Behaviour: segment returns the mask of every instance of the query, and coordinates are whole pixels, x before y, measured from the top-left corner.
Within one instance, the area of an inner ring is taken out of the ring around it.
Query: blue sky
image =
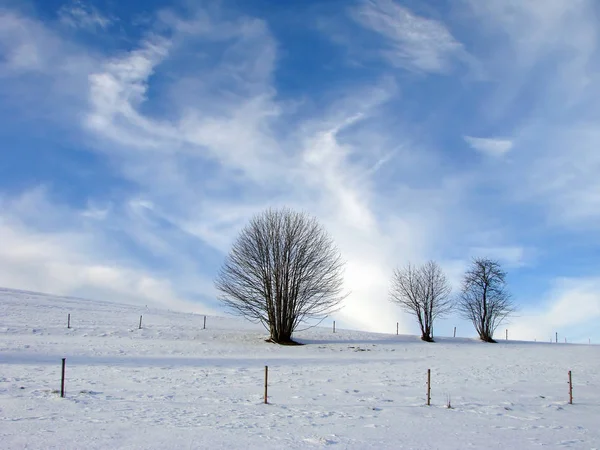
[[[415,324],[387,300],[393,267],[436,259],[456,286],[472,255],[499,258],[508,272],[510,288],[521,312],[508,326],[512,338],[547,340],[556,332],[572,341],[600,340],[600,245],[600,105],[599,4],[593,0],[466,0],[425,2],[389,0],[269,2],[265,0],[208,2],[20,1],[0,0],[0,286],[221,313],[212,281],[234,237],[251,215],[269,206],[290,206],[315,214],[333,236],[347,262],[347,288],[352,292],[336,319],[342,326],[393,333],[398,320],[405,332],[416,332]],[[436,325],[436,333],[449,334],[456,324],[463,335],[474,335],[470,325],[452,316]]]

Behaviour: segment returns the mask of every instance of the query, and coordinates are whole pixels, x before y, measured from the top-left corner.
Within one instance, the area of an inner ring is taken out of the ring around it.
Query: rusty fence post
[[[432,370],[428,369],[427,374],[427,405],[430,406],[431,394],[431,371]]]
[[[65,372],[66,358],[62,358],[62,366],[61,385],[61,398],[64,398],[65,396]]]
[[[569,381],[569,404],[573,404],[573,396],[572,377],[572,373],[569,369],[568,375]]]
[[[264,403],[267,404],[268,404],[268,366],[265,366],[265,373],[264,392]]]

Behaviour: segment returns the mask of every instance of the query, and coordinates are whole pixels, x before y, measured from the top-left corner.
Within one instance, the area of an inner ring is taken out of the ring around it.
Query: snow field
[[[491,345],[467,339],[442,338],[435,344],[424,343],[413,337],[316,328],[298,334],[305,346],[283,347],[264,342],[265,332],[259,327],[237,319],[207,317],[207,330],[202,330],[203,316],[6,290],[0,292],[0,443],[2,448],[307,448],[433,448],[448,449],[483,448],[600,448],[600,352],[597,346],[510,342]],[[61,358],[66,356],[66,399],[59,398]],[[427,368],[432,372],[432,407],[425,406]],[[264,366],[269,365],[269,405],[263,405]],[[568,405],[568,369],[573,371],[575,405]],[[67,314],[71,313],[72,329],[66,329]],[[138,330],[139,314],[144,314],[143,329]],[[451,396],[452,409],[446,409],[447,394]]]

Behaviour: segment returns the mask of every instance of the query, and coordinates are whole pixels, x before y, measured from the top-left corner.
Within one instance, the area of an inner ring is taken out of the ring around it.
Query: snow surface
[[[121,449],[146,448],[224,449],[237,448],[283,449],[307,448],[394,449],[455,449],[600,448],[600,346],[503,341],[495,345],[468,339],[439,338],[436,344],[423,343],[416,337],[314,328],[297,334],[304,346],[286,347],[265,343],[265,329],[236,318],[207,317],[207,329],[203,330],[203,316],[132,306],[0,289],[0,448]],[[66,398],[59,396],[62,357],[66,357]],[[269,404],[263,404],[264,366],[269,365]],[[432,406],[426,406],[426,369],[432,373]],[[568,405],[568,370],[573,371],[574,405]],[[71,314],[72,329],[67,329],[67,313]],[[143,314],[143,328],[138,330],[139,316]],[[451,398],[452,409],[446,408],[447,396]]]

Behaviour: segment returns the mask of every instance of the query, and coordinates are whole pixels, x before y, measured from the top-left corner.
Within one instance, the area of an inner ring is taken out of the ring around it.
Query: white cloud
[[[452,35],[442,22],[416,15],[408,9],[390,0],[362,0],[360,6],[352,9],[352,17],[363,26],[379,34],[385,38],[389,47],[382,51],[382,55],[393,65],[411,70],[433,73],[444,73],[449,71],[452,65],[452,60],[463,53],[463,47]]]
[[[465,141],[474,149],[488,156],[495,157],[501,157],[507,154],[513,147],[512,141],[506,139],[488,138],[481,138],[468,136],[464,136]]]
[[[73,0],[70,4],[66,4],[61,7],[58,12],[59,21],[66,26],[78,29],[85,29],[94,31],[98,29],[105,29],[112,25],[114,20],[100,13],[95,7],[80,0]]]
[[[161,39],[144,41],[141,48],[131,52],[124,57],[113,59],[104,64],[103,71],[89,75],[91,110],[85,121],[86,126],[104,136],[108,136],[131,149],[140,148],[146,149],[161,148],[165,138],[176,141],[176,130],[170,124],[151,121],[137,113],[135,108],[143,103],[146,98],[147,85],[146,81],[152,74],[155,66],[161,62],[168,54],[168,41]],[[126,122],[126,126],[121,125]]]
[[[594,127],[600,114],[600,108],[595,100],[600,94],[600,81],[597,76],[600,30],[597,25],[597,2],[590,0],[576,0],[572,1],[550,0],[517,1],[493,0],[482,2],[475,0],[463,0],[464,9],[460,13],[472,19],[486,45],[493,46],[494,50],[479,56],[495,88],[482,98],[481,116],[491,128],[503,122],[503,128],[512,127],[506,134],[510,134],[512,141],[498,145],[466,137],[467,142],[480,150],[502,154],[514,148],[511,154],[511,174],[501,173],[495,175],[504,182],[507,196],[512,201],[528,202],[533,208],[544,208],[550,224],[575,228],[596,227],[600,218],[600,185],[597,174],[600,169],[600,160],[597,149],[600,144],[600,136]],[[490,178],[494,173],[485,173]]]
[[[589,324],[594,328],[600,318],[600,278],[569,278],[557,281],[548,295],[542,300],[537,300],[535,308],[528,308],[520,312],[510,325],[511,335],[514,331],[515,338],[522,339],[544,341],[555,337],[555,333],[559,332],[559,342],[564,342],[565,336],[569,342],[587,343],[590,335],[585,332],[590,330]]]
[[[596,58],[600,33],[596,23],[597,3],[593,0],[576,0],[568,2],[559,0],[539,1],[492,0],[485,2],[474,0],[463,0],[472,16],[473,21],[482,33],[482,39],[494,47],[494,51],[481,56],[482,66],[486,68],[488,77],[499,84],[492,95],[485,99],[486,108],[481,112],[493,123],[518,113],[520,107],[534,116],[525,122],[527,127],[544,117],[567,115],[584,112],[580,106],[571,111],[579,103],[591,104],[599,85],[595,76],[597,69]],[[536,99],[528,104],[522,102],[523,97]],[[557,69],[546,70],[551,66]]]
[[[96,205],[92,202],[88,202],[87,208],[80,213],[82,217],[95,220],[103,220],[107,218],[110,212],[110,205],[102,207]]]
[[[173,283],[177,279],[154,273],[148,268],[138,268],[130,259],[115,254],[111,236],[100,226],[84,226],[78,216],[85,220],[87,216],[69,208],[49,202],[44,189],[37,188],[12,198],[0,197],[0,241],[0,286],[22,288],[63,295],[74,295],[111,301],[118,301],[141,305],[153,304],[161,307],[191,311],[205,311],[215,312],[210,306],[195,304],[177,292],[177,288]],[[212,288],[210,280],[205,280],[198,274],[195,289],[201,287],[208,294]]]

